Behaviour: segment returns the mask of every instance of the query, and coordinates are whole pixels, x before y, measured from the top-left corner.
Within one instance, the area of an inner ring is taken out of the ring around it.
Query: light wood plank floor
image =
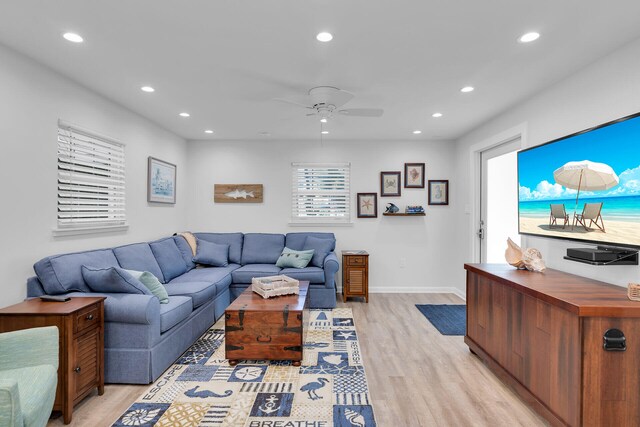
[[[468,349],[461,337],[442,336],[413,305],[418,304],[460,304],[464,302],[456,296],[448,294],[372,294],[368,304],[354,300],[338,305],[352,308],[361,345],[376,418],[380,427],[455,426],[547,426],[548,424],[527,407],[512,391],[501,383]],[[76,406],[71,426],[109,426],[148,386],[107,385],[103,396],[91,396]],[[48,422],[48,426],[63,426],[62,418]]]

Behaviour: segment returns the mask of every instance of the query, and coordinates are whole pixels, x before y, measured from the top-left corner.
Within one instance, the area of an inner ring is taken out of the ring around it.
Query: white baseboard
[[[466,296],[464,292],[455,287],[436,287],[414,286],[404,286],[400,287],[392,286],[386,287],[369,287],[369,294],[382,293],[447,293],[454,294],[462,299],[466,302]],[[342,292],[341,287],[337,289],[338,294]]]

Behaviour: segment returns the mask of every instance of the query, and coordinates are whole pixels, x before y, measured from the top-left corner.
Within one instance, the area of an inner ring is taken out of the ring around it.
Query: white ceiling
[[[273,101],[276,97],[300,100],[311,86],[330,85],[353,92],[356,96],[344,108],[383,108],[386,112],[382,118],[338,117],[327,125],[329,139],[455,139],[490,118],[628,42],[640,37],[640,2],[636,0],[535,0],[183,0],[3,0],[0,6],[0,41],[187,139],[266,139],[260,132],[270,132],[270,139],[316,139],[319,135],[319,120],[305,117],[306,110]],[[532,44],[516,43],[519,36],[534,29],[543,36]],[[76,46],[60,37],[67,30],[83,35],[85,42]],[[321,31],[333,32],[334,41],[320,44],[314,36]],[[157,90],[147,95],[138,89],[147,83]],[[468,84],[477,88],[467,95],[458,90]],[[177,114],[187,110],[192,116],[184,120]],[[430,116],[437,110],[445,115],[438,120]],[[204,129],[214,129],[215,135],[204,135]],[[423,130],[422,135],[412,135],[414,129]]]

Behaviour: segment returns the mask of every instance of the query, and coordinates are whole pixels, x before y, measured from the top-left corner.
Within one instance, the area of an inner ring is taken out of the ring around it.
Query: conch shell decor
[[[523,251],[522,249],[509,238],[507,239],[507,247],[505,254],[506,261],[511,265],[519,269],[526,269],[530,271],[543,272],[546,268],[545,264],[542,259],[542,255],[539,250],[532,248],[528,248]]]

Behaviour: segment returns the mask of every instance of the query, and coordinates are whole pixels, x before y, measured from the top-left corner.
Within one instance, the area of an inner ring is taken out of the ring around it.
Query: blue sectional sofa
[[[124,383],[147,384],[155,380],[201,335],[223,314],[225,309],[251,282],[251,278],[282,274],[310,282],[309,296],[311,308],[333,308],[336,304],[335,275],[339,267],[335,252],[335,236],[331,233],[291,233],[287,234],[239,233],[193,233],[199,239],[229,246],[227,266],[202,268],[194,263],[192,249],[182,236],[173,236],[154,241],[125,245],[120,247],[51,256],[36,262],[34,268],[36,275],[27,280],[27,297],[36,297],[47,294],[76,296],[105,295],[105,381],[109,383]],[[169,302],[161,305],[159,299],[151,294],[115,293],[97,293],[92,291],[84,280],[82,266],[97,268],[121,267],[128,270],[149,271],[163,283],[169,295]],[[309,236],[317,244],[320,238],[325,251],[318,251],[315,265],[301,269],[281,269],[274,265],[285,247],[296,250],[303,250]]]

